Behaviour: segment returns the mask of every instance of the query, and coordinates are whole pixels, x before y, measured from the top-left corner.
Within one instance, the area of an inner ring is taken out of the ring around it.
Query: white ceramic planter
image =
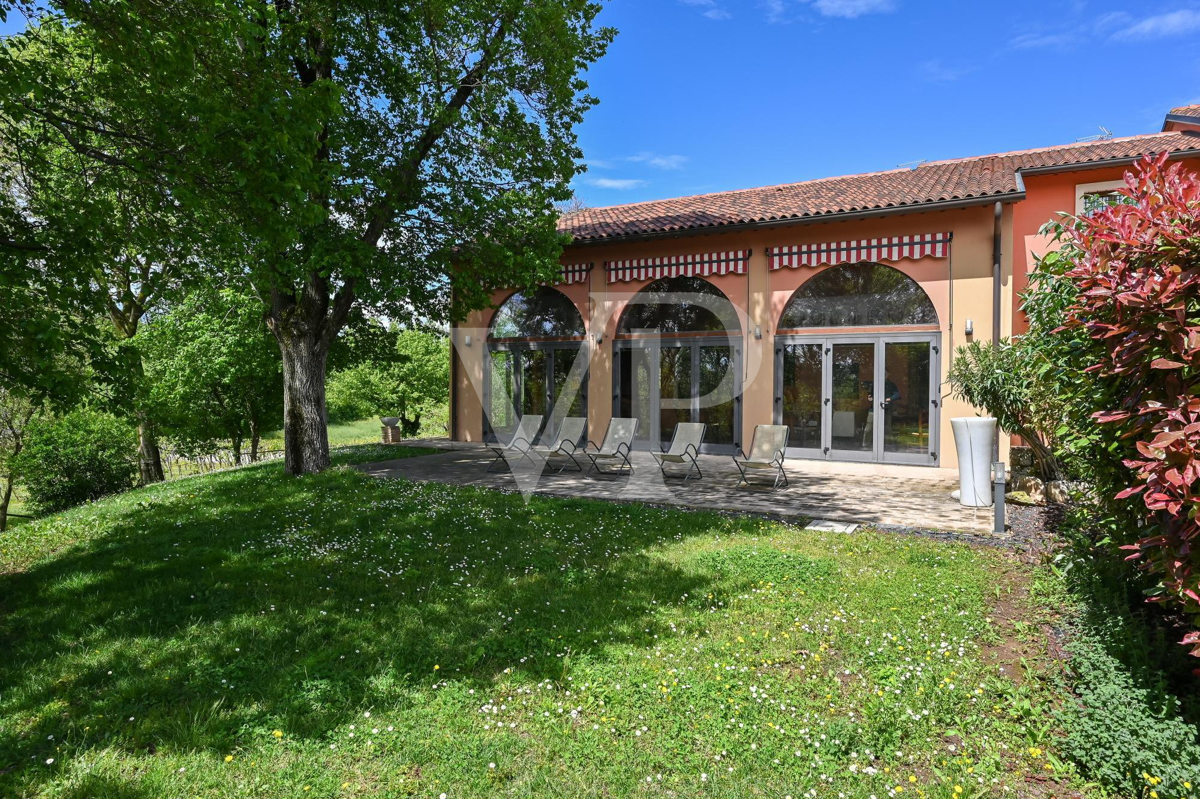
[[[959,502],[965,507],[986,507],[992,505],[991,464],[996,431],[996,420],[992,418],[972,418],[951,418],[951,423],[959,462],[960,480]]]

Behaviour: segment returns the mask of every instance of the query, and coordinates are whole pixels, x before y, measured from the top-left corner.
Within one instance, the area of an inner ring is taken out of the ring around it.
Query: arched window
[[[778,327],[784,329],[823,327],[849,327],[928,325],[938,323],[936,311],[925,291],[913,280],[897,269],[874,263],[860,263],[834,267],[817,274],[799,287],[783,312]]]
[[[552,288],[543,286],[530,293],[517,293],[510,296],[495,313],[489,336],[494,339],[551,338],[582,338],[585,334],[583,318],[573,302],[561,292]]]
[[[622,314],[617,333],[628,334],[643,330],[652,330],[659,333],[710,332],[731,330],[736,331],[741,329],[733,305],[719,289],[701,277],[679,276],[659,279],[639,291]]]

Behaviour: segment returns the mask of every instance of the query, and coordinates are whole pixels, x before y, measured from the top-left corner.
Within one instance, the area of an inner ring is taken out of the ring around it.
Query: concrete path
[[[637,502],[759,514],[783,518],[805,518],[989,534],[992,527],[992,509],[973,510],[961,507],[949,494],[957,486],[945,469],[789,460],[786,465],[790,487],[736,487],[738,474],[728,456],[700,456],[703,480],[664,479],[649,452],[634,453],[634,473],[616,476],[542,472],[524,465],[515,472],[490,473],[485,470],[493,455],[480,445],[433,440],[405,442],[411,446],[433,446],[447,451],[432,455],[367,464],[357,467],[372,476],[473,486],[554,496]]]

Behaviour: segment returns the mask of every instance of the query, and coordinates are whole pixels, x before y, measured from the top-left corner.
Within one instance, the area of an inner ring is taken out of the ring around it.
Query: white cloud
[[[642,163],[658,169],[669,170],[676,170],[681,169],[688,160],[686,156],[676,154],[666,155],[661,155],[649,152],[642,152],[629,157],[625,160],[636,163]]]
[[[718,21],[731,18],[732,14],[720,6],[717,0],[679,0],[684,5],[700,9],[701,15],[709,19]]]
[[[871,13],[883,13],[892,11],[895,5],[893,0],[815,0],[812,5],[822,16],[851,19]]]
[[[788,21],[784,0],[763,0],[762,6],[766,11],[768,23],[774,24]]]
[[[1113,39],[1126,40],[1140,40],[1182,35],[1200,31],[1200,11],[1185,9],[1152,16],[1142,20],[1113,34]]]
[[[594,178],[588,178],[588,183],[599,188],[617,190],[628,190],[641,187],[647,182],[639,179]]]
[[[1012,48],[1019,49],[1054,48],[1065,46],[1073,42],[1074,37],[1068,33],[1047,34],[1041,33],[1026,33],[1013,38],[1009,43]]]
[[[932,82],[949,82],[954,81],[972,71],[973,69],[948,66],[937,60],[931,60],[921,63],[918,67],[918,73],[924,80]]]

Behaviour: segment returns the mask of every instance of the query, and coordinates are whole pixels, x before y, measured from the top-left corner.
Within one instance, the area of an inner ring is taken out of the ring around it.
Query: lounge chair
[[[543,415],[526,415],[521,417],[517,427],[508,443],[490,446],[491,451],[495,454],[495,458],[485,470],[489,472],[499,471],[496,466],[502,463],[512,470],[512,464],[511,457],[517,456],[517,462],[523,461],[533,455],[533,446],[543,421]]]
[[[565,417],[561,423],[556,440],[548,447],[535,448],[535,453],[548,463],[552,459],[563,460],[562,466],[556,470],[560,473],[567,469],[568,463],[573,463],[575,467],[574,471],[583,472],[582,466],[574,455],[581,450],[580,443],[586,436],[587,420],[582,417]]]
[[[784,460],[787,444],[789,429],[787,425],[757,425],[754,430],[749,456],[739,448],[733,460],[740,473],[739,488],[744,483],[749,487],[748,470],[768,470],[774,472],[774,487],[778,487],[781,477],[784,487],[788,486],[788,480],[784,468]]]
[[[669,476],[664,466],[667,462],[689,466],[683,476],[684,480],[690,479],[694,470],[698,479],[703,477],[697,460],[706,430],[706,423],[676,423],[670,448],[663,453],[651,452],[659,464],[664,477]]]
[[[631,473],[633,469],[630,457],[638,425],[637,418],[611,418],[602,443],[599,447],[589,439],[588,445],[595,451],[585,448],[584,453],[590,460],[592,465],[589,469],[604,473],[600,466],[601,462],[610,463],[617,462],[617,468],[627,467]]]

